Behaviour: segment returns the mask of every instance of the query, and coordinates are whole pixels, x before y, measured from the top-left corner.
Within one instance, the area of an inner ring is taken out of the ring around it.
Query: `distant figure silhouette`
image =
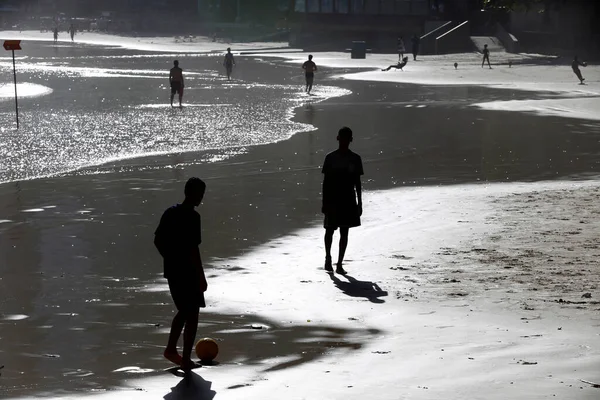
[[[458,65],[458,64],[456,61],[454,64],[455,69],[457,69]]]
[[[232,71],[235,64],[234,56],[233,55],[230,48],[227,48],[227,52],[225,56],[224,62],[223,66],[224,65],[226,69],[227,79],[231,80]]]
[[[74,41],[74,38],[76,30],[74,24],[71,24],[68,30],[68,31],[70,34],[72,42]]]
[[[420,43],[420,39],[417,35],[413,35],[412,39],[411,40],[412,44],[412,48],[413,60],[416,61],[417,61],[417,56],[419,52]]]
[[[483,68],[486,61],[487,60],[488,65],[490,69],[492,69],[489,58],[490,52],[486,43],[484,46],[483,53],[482,68]]]
[[[399,57],[399,61],[403,60],[404,56],[404,54],[406,51],[404,41],[401,35],[397,40],[397,49]]]
[[[59,34],[59,30],[57,26],[55,26],[55,28],[53,30],[54,43],[56,44],[58,39]]]
[[[353,139],[352,129],[344,127],[339,130],[337,138],[339,145],[339,149],[328,154],[324,161],[322,171],[324,175],[322,194],[322,212],[324,216],[326,260],[325,261],[325,270],[333,273],[331,254],[331,249],[334,231],[339,228],[340,234],[339,251],[336,272],[340,274],[345,274],[342,264],[348,241],[349,228],[361,225],[360,217],[362,213],[362,190],[360,177],[364,174],[361,157],[350,150],[349,146]]]
[[[201,203],[205,193],[206,185],[200,178],[189,178],[185,186],[185,198],[183,203],[170,207],[165,211],[155,232],[154,243],[164,260],[164,276],[167,280],[173,301],[178,311],[172,321],[167,347],[164,351],[164,357],[187,371],[195,365],[191,360],[191,354],[194,344],[197,329],[199,308],[205,306],[204,293],[207,289],[207,284],[198,247],[201,242],[201,222],[200,215],[193,209]],[[177,343],[184,327],[183,352],[181,357],[177,351]]]
[[[403,72],[403,68],[407,65],[408,59],[408,57],[404,57],[400,63],[400,60],[397,64],[391,65],[384,69],[381,70],[384,71],[388,71],[393,68],[397,69],[401,69]]]
[[[304,62],[304,63],[301,68],[305,71],[306,87],[306,93],[310,94],[311,91],[313,86],[314,78],[314,74],[317,70],[317,68],[316,64],[312,61],[313,57],[314,56],[310,55],[308,57],[308,61]]]
[[[169,79],[171,90],[171,106],[173,106],[173,102],[175,93],[179,93],[179,105],[182,109],[182,100],[184,88],[184,84],[183,73],[182,69],[179,67],[179,61],[175,59],[174,63],[174,67],[170,71]]]
[[[580,84],[584,84],[585,79],[582,75],[579,66],[587,67],[587,63],[583,62],[580,62],[577,55],[576,55],[573,60],[571,65],[573,71],[577,77],[580,81]]]

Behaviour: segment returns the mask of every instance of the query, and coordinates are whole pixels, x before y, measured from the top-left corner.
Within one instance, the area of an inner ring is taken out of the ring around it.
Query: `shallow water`
[[[74,170],[83,167],[140,156],[257,145],[287,139],[295,133],[312,129],[308,125],[290,121],[291,109],[307,97],[296,82],[285,83],[285,71],[271,65],[240,62],[234,81],[228,82],[222,74],[218,58],[214,56],[195,57],[177,56],[185,72],[186,85],[183,110],[169,107],[168,71],[173,59],[144,53],[142,58],[135,57],[136,53],[124,50],[92,50],[85,52],[81,49],[56,48],[52,56],[32,56],[48,52],[51,45],[27,43],[26,53],[30,56],[18,62],[18,75],[20,95],[20,130],[14,130],[15,116],[11,85],[0,86],[0,182],[28,179]],[[314,102],[350,93],[333,86],[321,86],[310,99]],[[256,83],[243,77],[257,75],[269,75],[271,81]],[[12,62],[0,62],[0,72],[7,74],[12,70]],[[73,56],[81,51],[86,56]]]

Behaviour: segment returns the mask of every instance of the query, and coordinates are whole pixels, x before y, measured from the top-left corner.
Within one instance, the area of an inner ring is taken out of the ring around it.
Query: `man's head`
[[[185,200],[196,206],[200,204],[204,196],[206,188],[205,182],[200,179],[196,177],[191,177],[186,183],[184,191],[185,196]]]
[[[177,67],[178,67],[179,63],[179,61],[177,60],[174,61],[174,66]]]
[[[485,43],[484,48],[487,48],[489,46],[486,44]]]
[[[353,135],[352,130],[348,127],[343,127],[339,130],[338,134],[337,139],[341,148],[348,148],[353,139]]]
[[[227,52],[230,53],[231,51],[231,49],[229,48],[227,48]]]
[[[310,61],[313,59],[313,55],[309,55],[308,58],[309,62]]]

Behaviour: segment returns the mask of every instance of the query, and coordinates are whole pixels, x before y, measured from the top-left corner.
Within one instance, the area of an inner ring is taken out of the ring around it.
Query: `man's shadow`
[[[380,304],[386,302],[379,297],[383,297],[387,296],[388,292],[381,289],[378,284],[370,281],[360,281],[347,274],[343,275],[348,281],[344,281],[331,272],[330,277],[334,284],[345,294],[352,297],[363,297],[374,303]]]
[[[216,394],[215,390],[211,390],[212,382],[204,380],[201,376],[193,372],[189,372],[185,374],[181,373],[176,373],[175,375],[184,377],[175,387],[171,388],[171,392],[164,396],[165,400],[185,400],[189,399],[200,400],[212,400]]]

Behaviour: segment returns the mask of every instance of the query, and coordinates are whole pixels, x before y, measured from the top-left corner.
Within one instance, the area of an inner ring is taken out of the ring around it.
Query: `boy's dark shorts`
[[[177,309],[179,311],[186,313],[195,312],[197,313],[199,308],[203,308],[206,307],[204,296],[204,293],[200,289],[199,278],[194,277],[177,276],[179,277],[172,277],[168,278],[168,283],[171,295]]]
[[[356,227],[361,225],[360,215],[358,207],[356,204],[348,204],[343,207],[338,206],[336,207],[332,207],[329,211],[325,213],[324,222],[324,228],[326,229],[349,228]]]
[[[179,93],[179,94],[183,95],[183,86],[182,88],[181,82],[172,82],[171,85],[171,94]]]
[[[308,84],[312,84],[314,80],[314,73],[310,72],[305,74],[306,82]]]

